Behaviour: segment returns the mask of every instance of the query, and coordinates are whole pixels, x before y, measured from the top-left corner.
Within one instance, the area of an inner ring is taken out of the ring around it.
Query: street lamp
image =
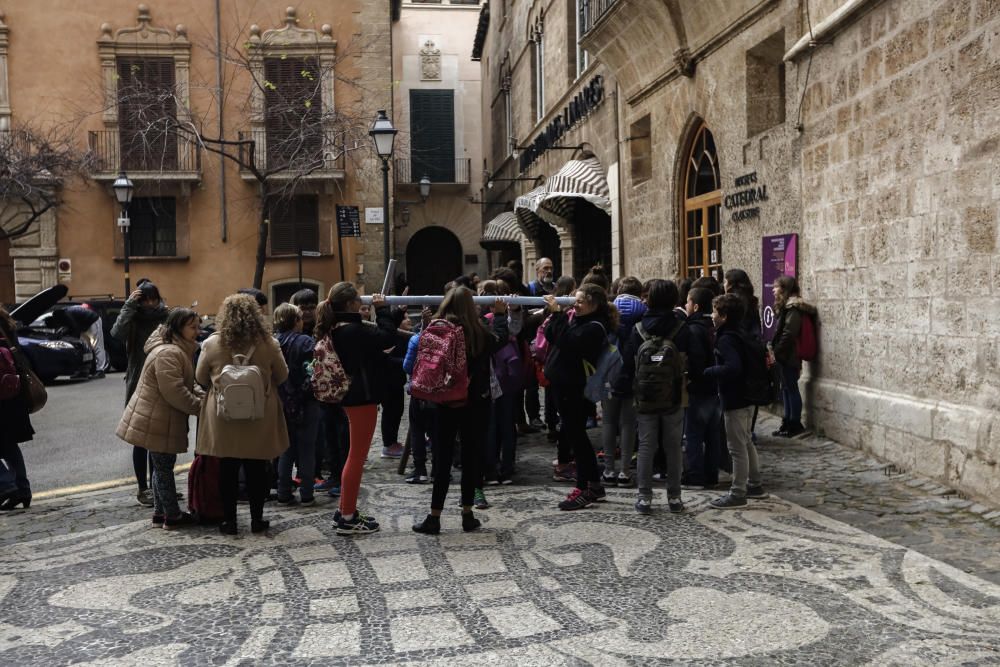
[[[419,194],[422,201],[426,201],[429,196],[431,187],[431,179],[425,174],[420,178],[419,183]]]
[[[378,114],[372,125],[369,133],[372,138],[376,152],[382,161],[383,189],[383,223],[384,235],[383,244],[384,266],[388,269],[390,258],[390,233],[388,175],[389,167],[389,160],[392,156],[394,139],[398,131],[391,123],[384,110],[378,110]]]
[[[130,221],[128,214],[128,206],[132,199],[134,188],[133,182],[126,175],[122,170],[112,186],[116,199],[121,207],[121,215],[118,219],[118,225],[123,232],[124,258],[125,299],[128,299],[131,293],[130,284],[130,239],[129,235]]]

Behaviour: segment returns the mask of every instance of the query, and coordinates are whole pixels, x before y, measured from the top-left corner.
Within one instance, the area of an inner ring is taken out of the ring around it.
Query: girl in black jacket
[[[607,346],[611,316],[606,291],[598,285],[584,284],[576,293],[575,315],[573,321],[559,308],[554,296],[546,296],[547,309],[552,315],[545,331],[545,336],[551,346],[545,367],[545,375],[555,389],[562,426],[559,437],[561,447],[572,447],[576,460],[576,487],[558,507],[563,510],[576,510],[605,499],[606,494],[602,485],[595,452],[586,433],[587,414],[583,392],[586,382],[584,360],[596,365],[603,349]]]
[[[29,408],[23,391],[9,399],[0,401],[0,457],[9,469],[8,474],[5,467],[0,473],[0,483],[6,487],[0,489],[0,511],[9,511],[21,504],[27,509],[30,504],[32,496],[23,456],[19,444],[32,439],[34,433],[29,416]],[[0,345],[10,348],[17,348],[16,324],[4,309],[0,306]],[[8,485],[12,480],[15,486],[12,490]],[[13,480],[8,479],[13,475]]]
[[[379,525],[375,519],[358,512],[356,505],[364,464],[367,459],[378,416],[378,407],[384,391],[384,378],[386,370],[386,354],[396,345],[396,326],[389,308],[384,307],[384,298],[380,294],[373,295],[372,304],[376,310],[377,327],[364,322],[361,315],[361,299],[356,289],[351,283],[341,282],[332,287],[327,298],[318,308],[316,336],[319,341],[328,335],[350,381],[350,387],[342,402],[349,424],[349,453],[342,473],[340,509],[336,516],[338,534],[358,534],[378,531]]]
[[[506,313],[508,304],[498,298],[492,308],[494,316],[492,332],[484,323],[473,300],[473,292],[468,288],[459,285],[447,293],[434,318],[446,320],[462,328],[465,340],[469,381],[468,397],[465,406],[457,407],[440,404],[437,411],[437,437],[434,441],[435,474],[432,492],[431,512],[422,522],[412,526],[415,532],[433,534],[440,533],[440,519],[450,482],[450,473],[456,436],[460,437],[462,450],[461,495],[463,530],[467,532],[477,530],[482,525],[472,512],[475,490],[482,478],[481,464],[485,443],[485,426],[489,423],[491,393],[490,386],[490,362],[493,355],[507,343],[509,336]]]

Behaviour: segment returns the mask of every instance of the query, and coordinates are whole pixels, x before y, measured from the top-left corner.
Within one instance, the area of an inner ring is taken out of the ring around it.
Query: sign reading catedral
[[[725,196],[723,200],[723,206],[731,212],[731,220],[735,222],[759,218],[760,214],[760,207],[755,205],[768,200],[766,184],[757,186],[757,172],[752,172],[734,179],[734,186],[743,190]]]

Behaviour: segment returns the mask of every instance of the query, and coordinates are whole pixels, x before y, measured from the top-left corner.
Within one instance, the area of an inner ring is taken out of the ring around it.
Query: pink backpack
[[[539,363],[544,364],[547,358],[549,347],[549,343],[545,336],[545,330],[552,319],[550,314],[538,328],[536,335],[530,346],[531,356]],[[572,322],[576,310],[571,308],[567,313],[569,321]]]
[[[411,396],[434,403],[457,407],[464,405],[468,397],[469,383],[464,332],[461,327],[443,319],[431,321],[420,335],[416,359],[410,385]]]
[[[0,344],[0,400],[7,400],[15,397],[21,392],[21,380],[15,364],[13,355],[9,349],[4,345]]]
[[[333,404],[340,403],[349,391],[351,381],[338,355],[333,346],[330,336],[326,336],[316,343],[313,352],[313,360],[311,364],[311,375],[310,384],[315,398],[321,402]]]

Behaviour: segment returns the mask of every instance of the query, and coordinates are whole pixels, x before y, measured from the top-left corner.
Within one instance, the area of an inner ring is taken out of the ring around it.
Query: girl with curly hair
[[[204,342],[196,371],[197,382],[209,390],[201,409],[196,454],[220,457],[220,483],[224,520],[220,527],[220,533],[232,535],[238,534],[236,510],[240,467],[244,469],[250,506],[252,533],[265,532],[270,524],[263,519],[263,507],[269,488],[266,462],[277,457],[288,448],[288,436],[277,387],[288,378],[288,369],[279,345],[272,335],[259,306],[252,296],[237,294],[225,298],[217,317],[217,331]],[[234,355],[245,355],[247,365],[256,366],[266,382],[264,416],[260,419],[227,419],[219,413],[217,384],[225,366],[234,363]]]

